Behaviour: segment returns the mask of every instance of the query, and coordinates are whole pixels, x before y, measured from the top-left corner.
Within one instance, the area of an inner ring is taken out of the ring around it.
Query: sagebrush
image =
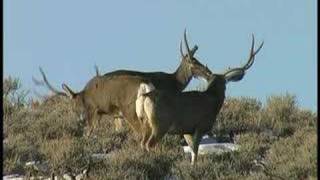
[[[74,176],[89,168],[89,178],[94,179],[162,179],[168,178],[185,179],[317,179],[316,161],[317,157],[317,114],[311,111],[300,108],[297,104],[295,96],[290,94],[278,95],[268,97],[266,104],[262,104],[258,99],[247,97],[227,98],[214,126],[211,132],[221,141],[233,141],[240,145],[240,150],[219,155],[212,154],[200,156],[196,167],[190,166],[190,156],[183,153],[182,147],[183,141],[180,136],[165,136],[153,152],[148,153],[142,150],[138,142],[139,137],[127,127],[116,133],[112,118],[104,116],[90,138],[83,137],[84,124],[72,110],[70,102],[67,98],[56,96],[49,96],[42,98],[26,99],[28,91],[22,89],[20,81],[16,78],[9,77],[4,79],[3,90],[3,131],[4,139],[3,164],[4,175],[13,173],[49,176],[53,173],[59,176],[66,174]],[[35,161],[46,165],[46,169],[32,170],[24,165],[30,161]],[[90,156],[94,153],[104,153],[110,155],[106,160],[95,160]]]

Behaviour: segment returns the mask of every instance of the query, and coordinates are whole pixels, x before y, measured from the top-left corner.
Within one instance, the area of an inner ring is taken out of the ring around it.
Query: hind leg
[[[165,133],[164,133],[165,131],[160,128],[154,127],[152,127],[152,132],[146,144],[146,147],[147,151],[150,151],[150,148],[154,148],[158,141],[163,137]]]
[[[152,130],[147,121],[144,121],[143,124],[143,134],[141,142],[141,147],[142,149],[146,149],[147,145],[147,142],[150,136],[151,136]]]
[[[123,129],[124,118],[122,112],[118,110],[114,115],[114,119],[115,129],[117,132],[121,131],[121,129]]]

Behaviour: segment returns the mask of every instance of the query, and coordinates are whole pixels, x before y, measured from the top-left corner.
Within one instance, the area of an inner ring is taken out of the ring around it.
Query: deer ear
[[[72,99],[76,96],[76,92],[75,94],[66,84],[62,84],[62,87],[63,89],[66,93],[69,98]]]

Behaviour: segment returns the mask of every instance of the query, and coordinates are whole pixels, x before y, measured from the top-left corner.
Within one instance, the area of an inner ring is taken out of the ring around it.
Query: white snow
[[[199,147],[198,152],[199,155],[206,154],[216,153],[219,154],[226,152],[228,152],[238,150],[239,147],[240,146],[233,143],[219,143],[214,139],[207,136],[203,136],[205,137],[201,140]],[[192,153],[192,149],[188,146],[183,146],[184,152],[187,153]]]

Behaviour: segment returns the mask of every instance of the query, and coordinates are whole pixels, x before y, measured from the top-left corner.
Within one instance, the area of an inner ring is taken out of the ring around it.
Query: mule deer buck
[[[77,93],[73,91],[65,84],[62,85],[64,92],[59,91],[49,84],[44,72],[40,69],[45,85],[52,91],[57,94],[69,97],[72,99],[76,107],[77,111],[86,121],[88,126],[87,135],[90,135],[95,125],[94,121],[98,122],[100,119],[102,114],[110,114],[117,115],[122,113],[132,129],[137,132],[140,132],[142,125],[136,114],[135,102],[137,95],[136,93],[141,83],[152,83],[155,88],[175,93],[181,92],[188,84],[192,77],[199,77],[209,78],[212,74],[210,70],[199,62],[194,56],[195,53],[198,48],[197,46],[190,50],[186,37],[186,30],[184,33],[184,43],[188,53],[185,55],[182,50],[182,41],[180,44],[180,51],[182,58],[181,62],[176,71],[172,73],[158,72],[154,72],[150,73],[125,70],[120,70],[108,73],[101,76],[97,72],[97,75],[89,81],[83,90]]]
[[[218,114],[224,102],[226,85],[229,81],[240,81],[246,73],[244,72],[251,67],[254,61],[255,55],[259,52],[263,45],[263,42],[255,52],[254,49],[254,37],[252,34],[252,43],[250,55],[246,64],[238,68],[229,69],[225,72],[221,74],[212,74],[208,81],[208,86],[205,92],[201,92],[197,91],[183,92],[176,94],[171,93],[167,91],[163,91],[156,89],[148,93],[144,93],[146,88],[147,84],[141,84],[138,91],[137,106],[137,116],[142,119],[145,129],[150,129],[145,131],[143,144],[148,151],[152,147],[163,137],[165,133],[184,135],[185,140],[192,150],[192,164],[196,163],[199,144],[203,135],[211,130]]]
[[[120,131],[123,127],[123,120],[124,122],[123,117],[123,115],[120,111],[118,115],[114,115],[114,119],[115,129],[116,131]],[[95,68],[96,76],[101,76],[101,74],[100,73],[97,65],[95,65],[94,68]]]

